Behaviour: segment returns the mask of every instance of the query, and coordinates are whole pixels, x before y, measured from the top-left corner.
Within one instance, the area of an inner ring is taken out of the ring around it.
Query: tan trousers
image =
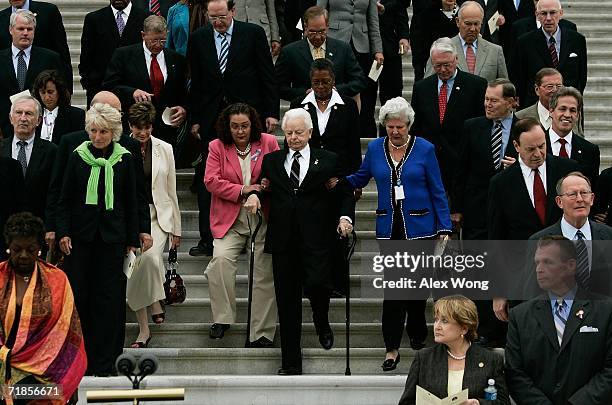
[[[252,230],[254,231],[258,221],[256,216],[249,213],[242,207],[239,216],[223,238],[213,240],[213,257],[206,268],[205,273],[208,281],[214,323],[231,324],[236,322],[236,307],[235,284],[238,257],[245,243],[247,247],[247,261],[250,261],[250,251],[251,245],[249,223]],[[264,218],[255,240],[255,251],[251,328],[249,340],[254,341],[263,336],[270,340],[274,339],[277,317],[277,311],[274,286],[272,264],[272,255],[263,252],[267,225]]]

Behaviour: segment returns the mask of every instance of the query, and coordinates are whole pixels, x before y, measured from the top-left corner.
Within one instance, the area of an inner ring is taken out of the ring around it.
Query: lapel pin
[[[333,53],[329,52],[329,55],[330,57],[333,56]]]
[[[484,367],[484,363],[482,362],[481,362],[478,364],[479,368],[483,368]]]
[[[315,159],[314,164],[314,165],[318,165],[318,159]]]
[[[456,85],[455,90],[460,90],[460,88],[461,87],[457,86]]]
[[[581,154],[581,150],[578,150],[577,153],[580,154]]]
[[[334,105],[333,108],[335,111],[337,109],[337,105]]]
[[[577,317],[582,320],[584,316],[584,310],[582,309],[580,309],[576,314]]]
[[[305,104],[303,108],[307,111],[308,111],[309,107],[308,108],[308,104]]]

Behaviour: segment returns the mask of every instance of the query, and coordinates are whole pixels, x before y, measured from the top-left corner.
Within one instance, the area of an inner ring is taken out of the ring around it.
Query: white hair
[[[25,94],[15,98],[11,105],[10,112],[12,115],[17,105],[27,101],[30,101],[34,103],[36,108],[38,119],[42,114],[42,107],[39,101],[34,97],[30,95]]]
[[[94,126],[100,129],[106,129],[111,132],[113,141],[117,142],[121,137],[123,131],[121,114],[117,109],[106,103],[95,103],[86,111],[85,122],[85,129],[89,134],[92,127]]]
[[[379,122],[384,126],[389,120],[398,119],[402,121],[410,128],[414,120],[415,112],[407,101],[401,97],[396,97],[389,100],[380,108],[379,115]]]
[[[286,112],[283,117],[281,124],[281,127],[284,131],[286,124],[289,120],[298,119],[303,119],[306,129],[312,129],[313,125],[311,117],[309,113],[305,109],[301,108],[294,108],[296,109],[291,109]]]
[[[28,10],[18,9],[10,15],[9,22],[9,29],[13,28],[16,24],[18,16],[19,17],[25,20],[27,24],[33,24],[36,29],[36,14]]]
[[[459,18],[463,18],[463,13],[465,9],[465,8],[470,7],[476,6],[480,11],[481,14],[484,18],[484,10],[482,6],[477,2],[476,1],[468,0],[463,3],[460,7],[457,14],[458,14]]]
[[[457,51],[451,39],[447,37],[442,37],[434,41],[430,49],[430,58],[434,52],[446,53],[450,53],[454,56],[457,56]]]

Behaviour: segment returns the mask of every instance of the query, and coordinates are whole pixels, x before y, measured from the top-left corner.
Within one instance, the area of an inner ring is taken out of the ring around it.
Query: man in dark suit
[[[498,0],[498,9],[501,16],[503,16],[504,24],[499,27],[499,38],[501,42],[500,44],[504,50],[506,61],[509,61],[511,56],[510,49],[512,25],[516,20],[527,17],[532,17],[535,12],[535,5],[533,0]]]
[[[540,30],[535,30],[521,36],[514,48],[514,55],[511,62],[510,77],[517,87],[521,106],[529,106],[537,101],[534,91],[534,77],[539,70],[544,67],[554,67],[562,74],[564,85],[575,87],[583,94],[587,80],[587,58],[585,37],[575,31],[559,26],[559,21],[563,14],[563,10],[558,0],[540,0],[537,5],[537,15],[542,25]]]
[[[0,50],[0,128],[3,132],[5,137],[12,134],[13,129],[8,121],[11,104],[9,97],[24,90],[29,90],[39,73],[47,69],[55,69],[59,71],[64,71],[60,57],[56,52],[43,48],[32,46],[35,34],[36,18],[29,10],[20,10],[10,16],[9,31],[12,38],[12,43],[9,48]]]
[[[262,167],[262,176],[269,180],[270,199],[271,205],[265,250],[273,255],[273,269],[281,335],[282,366],[277,373],[281,375],[294,375],[302,373],[302,362],[300,345],[302,316],[302,292],[310,299],[315,327],[322,347],[328,351],[333,345],[333,334],[328,319],[328,313],[331,288],[331,267],[336,226],[343,237],[352,231],[351,213],[354,209],[354,201],[347,183],[341,183],[332,190],[327,189],[326,182],[337,174],[337,158],[334,153],[309,147],[308,142],[312,132],[312,123],[309,113],[300,108],[285,112],[282,125],[289,148],[265,155]],[[340,220],[329,210],[339,202]]]
[[[144,19],[150,14],[146,11],[133,6],[130,0],[110,0],[110,5],[89,13],[85,17],[81,41],[81,50],[79,68],[82,87],[86,90],[87,100],[87,105],[91,105],[91,101],[94,95],[102,89],[102,83],[109,63],[116,48],[142,42],[141,32]]]
[[[525,34],[541,28],[541,24],[539,21],[537,16],[530,16],[528,17],[522,18],[514,22],[512,26],[511,36],[512,44],[516,43],[519,37]],[[577,28],[576,24],[566,19],[560,19],[559,23],[559,27],[572,30],[577,32]]]
[[[575,404],[606,405],[612,403],[612,366],[610,362],[612,354],[612,302],[607,298],[584,290],[575,282],[578,275],[578,256],[575,244],[561,236],[549,236],[539,241],[534,260],[539,287],[546,292],[539,297],[521,304],[511,310],[505,354],[506,366],[506,379],[510,395],[518,404]]]
[[[207,156],[208,143],[217,137],[214,126],[220,112],[231,103],[242,102],[249,104],[257,110],[267,132],[272,133],[277,126],[279,114],[279,103],[271,54],[265,32],[259,25],[234,20],[234,0],[211,0],[207,7],[210,24],[194,32],[190,39],[193,52],[191,63],[191,76],[192,80],[190,92],[191,122],[191,134],[201,141],[202,163],[196,166],[194,183],[198,196],[200,239],[198,245],[191,248],[190,254],[194,256],[212,255],[212,237],[209,226],[210,195],[203,184],[204,166]]]
[[[169,8],[176,4],[178,0],[132,0],[135,6],[152,14],[160,16],[167,18]]]
[[[306,10],[311,7],[316,5],[316,0],[275,0],[275,8],[283,47],[294,41],[299,41],[302,37],[302,30],[300,30],[296,27]]]
[[[103,87],[116,93],[120,99],[122,107],[128,110],[130,106],[139,101],[152,101],[156,109],[155,136],[173,145],[176,144],[177,127],[183,123],[186,117],[186,111],[183,106],[187,104],[185,69],[185,57],[170,49],[164,49],[165,40],[167,33],[167,26],[163,17],[152,15],[145,19],[142,34],[143,42],[125,47],[119,48],[115,51],[106,73]],[[168,126],[162,119],[162,114],[167,107],[173,111]]]
[[[60,56],[64,68],[61,72],[69,82],[69,90],[72,94],[72,70],[70,54],[67,42],[67,38],[61,14],[58,8],[55,4],[30,0],[9,0],[10,6],[0,12],[0,49],[10,47],[12,39],[9,33],[5,28],[9,26],[10,15],[17,10],[22,9],[27,9],[36,15],[36,33],[33,45],[39,47],[45,48],[57,52]]]
[[[342,95],[353,97],[365,88],[365,77],[359,65],[351,48],[347,43],[327,37],[329,27],[327,10],[315,6],[307,10],[304,14],[304,26],[306,38],[302,39],[282,48],[275,66],[275,74],[279,89],[280,98],[291,101],[299,97],[303,98],[311,89],[310,84],[310,67],[314,59],[325,58],[333,62],[334,66],[335,79],[338,92]]]
[[[600,162],[600,151],[598,146],[573,133],[573,128],[579,119],[579,112],[581,111],[583,99],[579,91],[572,87],[562,87],[552,95],[549,108],[552,119],[552,124],[550,128],[547,132],[547,150],[556,156],[570,158],[578,163],[580,172],[587,176],[592,184],[597,184]]]
[[[433,43],[430,54],[435,74],[415,83],[412,95],[411,105],[415,111],[415,119],[410,131],[411,135],[421,136],[435,145],[436,149],[436,156],[440,165],[441,174],[446,190],[450,192],[454,175],[460,161],[459,150],[461,139],[461,129],[465,120],[484,115],[483,101],[487,85],[486,80],[471,74],[463,72],[457,69],[458,58],[456,49],[450,38],[440,38]]]
[[[1,150],[0,155],[6,157],[11,157],[20,163],[25,184],[23,204],[19,210],[30,212],[44,220],[45,216],[45,207],[52,169],[56,155],[56,146],[48,141],[35,137],[36,127],[41,123],[41,107],[37,100],[30,96],[24,95],[17,98],[11,105],[10,120],[13,127],[14,137],[6,139]],[[12,193],[10,189],[5,192]]]

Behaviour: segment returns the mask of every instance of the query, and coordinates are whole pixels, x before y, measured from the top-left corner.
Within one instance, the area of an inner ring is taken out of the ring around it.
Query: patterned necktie
[[[298,190],[299,186],[300,166],[299,159],[301,157],[301,153],[299,151],[294,153],[293,157],[293,161],[291,166],[290,179],[293,186],[294,190]]]
[[[160,95],[164,85],[164,78],[157,59],[157,54],[152,54],[151,64],[150,69],[150,78],[152,89],[156,100],[158,103],[160,99]]]
[[[18,84],[20,91],[23,91],[25,87],[25,83],[27,71],[27,66],[25,60],[25,52],[21,49],[18,54],[17,73],[17,78]]]
[[[554,68],[557,68],[559,63],[558,56],[555,45],[556,41],[554,37],[550,37],[549,42],[549,51],[551,56],[552,64]]]
[[[227,65],[229,46],[229,44],[227,40],[227,34],[225,33],[219,33],[217,37],[221,39],[221,48],[218,61],[219,63],[219,67],[222,74],[224,73]]]
[[[496,120],[494,129],[491,141],[492,152],[492,156],[494,164],[495,170],[500,169],[501,165],[501,156],[502,138],[502,134],[503,126],[501,120]]]
[[[27,142],[23,141],[18,141],[17,144],[19,147],[17,159],[20,164],[21,164],[24,177],[25,178],[27,168],[27,164],[26,149]]]
[[[570,158],[569,157],[567,150],[565,146],[567,144],[567,140],[563,139],[565,138],[561,138],[557,141],[561,144],[558,157]]]
[[[467,47],[466,52],[466,61],[468,69],[470,73],[474,74],[475,70],[476,63],[476,59],[472,44],[466,44]]]
[[[561,346],[562,341],[565,327],[567,321],[565,313],[566,312],[567,304],[563,299],[557,299],[555,305],[554,315],[554,319],[555,327],[559,344]]]
[[[119,34],[121,37],[125,27],[125,22],[122,15],[123,15],[123,11],[119,10],[116,15],[116,23]]]
[[[577,257],[576,278],[578,285],[582,288],[588,290],[589,284],[589,263],[587,246],[586,246],[584,234],[579,230],[576,233],[576,247]]]
[[[150,11],[154,14],[158,16],[161,16],[160,5],[159,0],[150,0]]]
[[[534,206],[538,217],[542,225],[545,225],[546,217],[546,194],[542,180],[539,173],[538,169],[533,169],[534,177],[533,191],[534,201]]]
[[[439,119],[441,125],[443,122],[446,109],[447,105],[447,81],[443,79],[439,92],[438,107],[439,105]]]
[[[325,55],[323,51],[322,47],[315,47],[314,50],[314,59],[320,59],[325,58]]]

